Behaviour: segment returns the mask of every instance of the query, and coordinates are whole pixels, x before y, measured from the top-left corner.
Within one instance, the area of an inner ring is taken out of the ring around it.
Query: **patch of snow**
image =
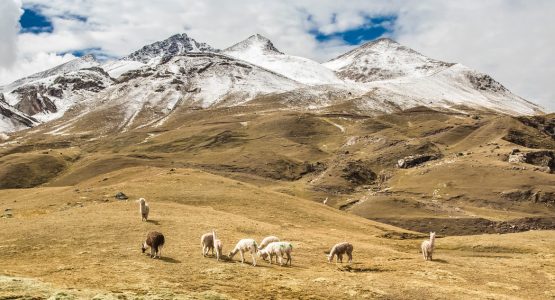
[[[259,35],[253,35],[247,39],[225,50],[223,54],[245,61],[272,71],[299,82],[310,85],[333,84],[338,84],[342,82],[333,71],[310,59],[294,56],[284,54],[278,51],[268,39]]]
[[[138,69],[147,65],[141,62],[130,60],[116,60],[118,61],[114,61],[108,62],[106,63],[101,66],[111,77],[116,78],[117,78],[124,73],[129,71]]]

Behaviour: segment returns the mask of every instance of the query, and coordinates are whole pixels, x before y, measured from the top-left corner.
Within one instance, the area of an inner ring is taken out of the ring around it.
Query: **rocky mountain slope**
[[[142,125],[149,126],[168,116],[177,109],[195,107],[206,109],[222,106],[253,105],[266,101],[300,111],[332,111],[336,109],[373,115],[400,111],[419,106],[424,106],[449,111],[491,111],[513,115],[530,115],[540,113],[542,108],[515,95],[489,76],[458,64],[447,63],[428,58],[389,39],[382,39],[365,44],[335,59],[323,64],[304,58],[287,55],[279,51],[269,39],[257,34],[222,51],[193,39],[184,34],[177,34],[165,40],[148,45],[119,60],[108,62],[101,65],[90,55],[16,81],[0,89],[5,102],[1,128],[8,133],[60,118],[70,109],[76,110],[67,117],[107,114],[110,107],[116,109],[111,115],[118,115],[125,110],[123,121],[111,127],[123,129],[128,126],[127,122],[141,115],[150,115]],[[21,122],[31,118],[37,122]],[[7,106],[14,114],[7,113]]]

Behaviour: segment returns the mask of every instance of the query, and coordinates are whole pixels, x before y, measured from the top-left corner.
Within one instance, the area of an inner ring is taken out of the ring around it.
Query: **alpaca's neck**
[[[432,248],[434,246],[435,238],[436,237],[430,237],[430,244]]]

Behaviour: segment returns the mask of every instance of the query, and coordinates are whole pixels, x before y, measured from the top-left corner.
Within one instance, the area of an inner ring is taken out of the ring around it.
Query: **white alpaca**
[[[213,255],[214,253],[214,233],[212,232],[210,233],[206,233],[201,236],[201,240],[202,254],[204,256],[208,255],[208,253],[211,249]]]
[[[256,241],[253,239],[241,239],[237,244],[233,250],[229,253],[229,259],[232,259],[234,255],[238,252],[240,252],[241,258],[241,263],[244,263],[244,252],[250,252],[252,257],[253,262],[253,266],[256,266],[256,262],[255,255],[256,254],[258,250]]]
[[[342,262],[343,255],[346,253],[348,257],[348,262],[351,263],[352,259],[353,245],[347,242],[342,242],[344,243],[339,243],[333,246],[328,256],[328,262],[331,262],[336,254],[337,256],[337,261],[335,262]]]
[[[148,219],[149,210],[149,206],[145,199],[143,198],[141,198],[137,201],[140,203],[140,207],[139,210],[142,217],[142,221],[147,221]]]
[[[291,243],[287,242],[273,242],[269,244],[257,254],[265,260],[269,257],[270,264],[272,264],[272,260],[273,256],[276,256],[276,264],[279,257],[279,262],[280,266],[283,266],[283,257],[287,255],[286,266],[288,262],[291,267],[292,260],[291,257],[291,253],[293,248]]]
[[[434,249],[435,241],[435,237],[436,233],[434,232],[430,232],[430,239],[422,242],[421,247],[422,253],[425,260],[432,260],[432,256]]]
[[[267,236],[269,237],[265,237],[261,242],[258,248],[258,250],[260,250],[264,248],[269,244],[273,242],[278,242],[281,240],[278,237],[274,236]]]

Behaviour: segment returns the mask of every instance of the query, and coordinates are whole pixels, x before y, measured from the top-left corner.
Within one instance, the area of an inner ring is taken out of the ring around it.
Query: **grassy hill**
[[[340,110],[322,113],[298,112],[259,103],[243,107],[177,111],[160,125],[117,131],[116,115],[68,117],[13,136],[0,147],[0,208],[3,243],[0,247],[0,297],[57,298],[167,298],[216,299],[258,297],[327,299],[331,298],[374,298],[397,299],[436,298],[551,299],[555,294],[552,284],[555,274],[555,230],[526,230],[554,228],[555,177],[550,170],[549,152],[554,150],[551,123],[553,116],[537,119],[516,118],[485,113],[470,115],[440,112],[422,108],[386,115],[374,116],[355,114]],[[199,236],[215,228],[227,254],[239,239],[249,237],[259,240],[271,234],[293,243],[293,268],[281,267],[260,262],[256,268],[233,261],[218,262],[201,256]],[[140,254],[140,244],[150,229],[164,232],[167,242],[159,261]],[[353,265],[328,264],[324,255],[333,244],[347,240],[355,246]],[[418,248],[430,229],[439,233],[434,262],[424,262]],[[144,196],[151,205],[151,221],[142,223],[135,200]],[[433,157],[427,161],[409,168],[398,168],[397,160],[417,155]],[[508,161],[515,148],[521,153],[546,152],[516,164]],[[114,195],[121,191],[130,197],[129,201],[115,200]]]

